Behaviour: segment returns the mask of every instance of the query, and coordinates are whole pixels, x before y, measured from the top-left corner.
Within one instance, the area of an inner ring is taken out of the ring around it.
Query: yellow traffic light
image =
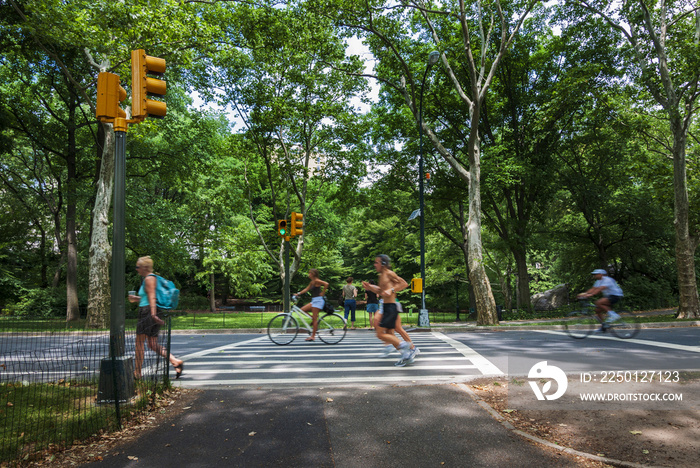
[[[104,122],[111,122],[116,118],[126,118],[126,113],[120,106],[120,102],[126,99],[126,92],[119,82],[119,76],[108,72],[102,72],[98,74],[97,88],[96,115],[97,119]]]
[[[291,231],[290,233],[291,237],[297,236],[303,234],[303,214],[294,212],[291,212]]]
[[[423,283],[422,278],[413,278],[411,281],[411,292],[416,293],[422,293],[423,289]]]
[[[165,102],[148,99],[148,96],[156,96],[163,97],[166,93],[166,84],[163,80],[150,77],[147,74],[152,74],[161,77],[165,71],[166,65],[165,59],[150,56],[146,55],[144,49],[140,49],[131,51],[132,85],[132,118],[142,120],[149,116],[159,118],[166,116],[167,107]]]
[[[287,225],[288,224],[287,220],[278,220],[277,223],[277,232],[278,236],[282,237],[286,237],[289,236],[289,233]]]

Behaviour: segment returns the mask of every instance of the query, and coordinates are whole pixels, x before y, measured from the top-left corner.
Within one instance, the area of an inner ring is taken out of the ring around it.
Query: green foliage
[[[274,221],[292,211],[305,211],[305,237],[291,241],[300,254],[291,289],[304,288],[309,268],[319,268],[334,301],[345,277],[377,278],[371,262],[378,252],[391,256],[397,273],[408,281],[419,274],[419,220],[406,221],[418,204],[418,158],[421,153],[432,179],[425,186],[427,307],[452,310],[458,292],[463,309],[468,302],[467,272],[462,248],[469,186],[435,150],[425,134],[420,148],[415,108],[422,94],[424,121],[460,165],[466,166],[469,128],[478,123],[481,137],[484,260],[498,305],[515,296],[514,285],[529,281],[532,294],[566,282],[574,292],[589,287],[592,268],[608,267],[635,308],[665,307],[678,302],[673,227],[673,165],[669,157],[668,114],[654,104],[653,90],[659,90],[661,74],[635,65],[634,51],[624,47],[606,23],[579,5],[537,6],[504,58],[484,103],[481,122],[474,123],[442,61],[434,66],[421,86],[432,35],[421,16],[404,3],[365,3],[352,0],[308,1],[269,5],[234,2],[75,2],[16,2],[24,18],[11,5],[0,5],[0,291],[0,308],[19,317],[64,315],[65,309],[67,206],[75,207],[79,295],[86,296],[89,236],[102,138],[93,118],[96,68],[86,55],[118,74],[129,90],[129,51],[136,45],[168,60],[168,117],[131,126],[127,137],[127,285],[141,282],[131,267],[138,256],[151,255],[159,274],[174,280],[183,291],[182,309],[207,309],[210,274],[234,297],[259,296],[275,302],[281,298],[281,241],[274,233]],[[689,84],[697,74],[698,52],[693,40],[693,14],[676,20],[666,44],[674,81]],[[433,18],[439,49],[450,61],[464,53],[461,33],[449,15]],[[691,138],[686,148],[691,227],[700,221],[698,144]],[[588,4],[633,18],[641,39],[647,39],[638,7],[595,0]],[[374,70],[365,70],[361,58],[346,51],[344,39],[357,35],[373,51]],[[356,105],[367,101],[368,73],[379,76],[380,98],[364,116]],[[452,71],[464,90],[471,85],[466,63],[457,58]],[[229,107],[220,112],[194,108],[191,90],[209,102]],[[475,35],[473,54],[489,63],[495,41],[480,49]],[[382,38],[360,27],[370,12]],[[408,307],[417,305],[420,297],[404,292],[399,298]],[[504,3],[507,18],[514,18],[522,3]],[[479,20],[468,10],[470,33],[477,35]],[[524,263],[527,274],[516,283],[517,265]],[[325,160],[322,171],[311,170],[316,158]],[[552,32],[553,21],[562,21],[561,33]],[[652,58],[653,50],[642,44],[642,55]],[[697,121],[691,121],[690,135],[697,133]],[[674,3],[668,14],[679,13]]]
[[[208,298],[205,296],[190,294],[181,294],[178,306],[178,310],[209,310],[210,306]]]
[[[35,289],[23,290],[19,301],[8,304],[2,312],[7,315],[17,316],[31,318],[45,318],[58,317],[65,315],[66,299],[66,294],[65,289],[57,288],[37,288]]]

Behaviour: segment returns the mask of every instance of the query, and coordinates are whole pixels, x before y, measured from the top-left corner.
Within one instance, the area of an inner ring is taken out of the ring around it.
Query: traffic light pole
[[[119,118],[115,120],[115,147],[113,235],[111,281],[110,346],[110,359],[102,359],[97,401],[101,403],[126,402],[134,396],[133,363],[132,358],[125,357],[125,192],[126,152],[126,133],[127,125],[125,119]]]
[[[288,313],[291,309],[290,304],[290,252],[290,242],[286,239],[284,239],[284,262],[285,274],[283,296],[283,300],[284,312]]]
[[[113,235],[111,281],[110,348],[110,358],[102,359],[97,402],[104,403],[127,401],[134,396],[133,360],[125,356],[125,206],[126,134],[129,124],[141,123],[146,117],[165,117],[167,110],[166,103],[149,99],[148,96],[163,96],[167,93],[165,81],[147,76],[148,74],[161,76],[165,71],[166,63],[164,59],[146,55],[142,48],[131,52],[132,84],[132,119],[126,120],[126,113],[119,105],[126,97],[126,92],[119,83],[119,76],[108,72],[102,72],[98,75],[96,107],[96,116],[99,121],[105,123],[113,123],[116,140],[115,148],[114,199]]]
[[[124,276],[125,268],[125,191],[126,151],[126,131],[115,131],[116,150],[115,155],[114,196],[112,264],[110,332],[110,341],[113,346],[115,356],[123,356],[125,349],[125,280]]]

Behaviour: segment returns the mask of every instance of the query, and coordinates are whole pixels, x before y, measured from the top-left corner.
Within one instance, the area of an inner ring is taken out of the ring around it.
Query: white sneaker
[[[396,349],[391,345],[387,345],[383,348],[385,349],[381,352],[379,356],[382,357],[389,357],[391,354]]]
[[[409,351],[409,354],[406,360],[409,364],[414,362],[415,358],[419,351],[418,348],[414,346],[414,348]]]
[[[398,360],[394,365],[398,367],[402,367],[406,366],[407,363],[408,365],[408,360],[404,358],[402,358]]]

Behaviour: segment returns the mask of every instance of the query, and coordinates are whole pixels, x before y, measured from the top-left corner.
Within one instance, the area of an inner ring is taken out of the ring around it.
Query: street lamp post
[[[421,309],[419,313],[419,326],[424,327],[429,327],[430,325],[428,309],[426,309],[425,296],[426,281],[425,280],[425,222],[424,199],[424,169],[422,140],[423,132],[422,126],[423,122],[423,94],[426,78],[429,70],[439,59],[440,55],[438,51],[432,51],[429,55],[427,64],[421,84],[418,130],[419,130],[419,201],[420,223],[420,257],[421,277],[423,286],[421,294]]]

